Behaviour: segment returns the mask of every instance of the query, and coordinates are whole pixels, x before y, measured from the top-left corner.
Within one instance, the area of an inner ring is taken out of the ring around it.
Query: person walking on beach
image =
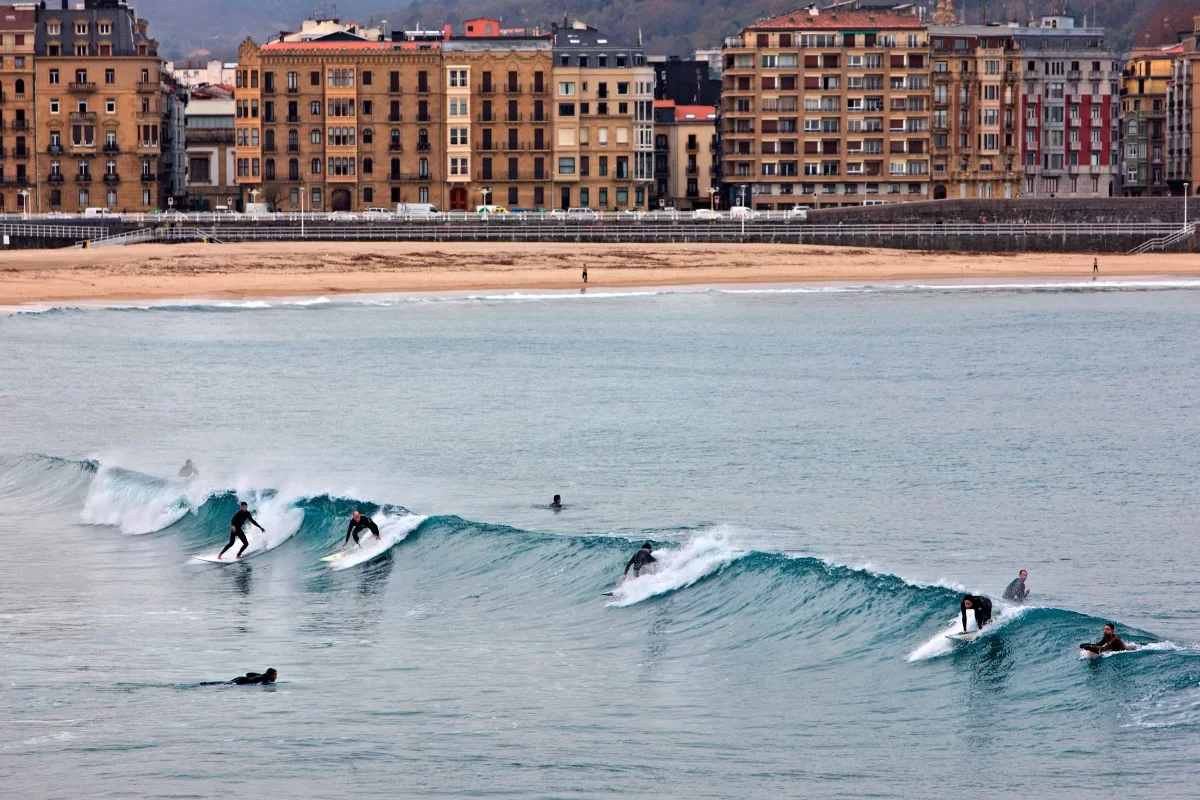
[[[585,285],[588,281],[588,271],[586,266],[584,266],[582,272],[582,280]]]
[[[248,521],[265,534],[265,529],[254,519],[248,509],[248,503],[242,502],[239,510],[231,520],[230,529],[230,541],[218,555],[218,560],[221,560],[225,552],[232,547],[237,539],[241,539],[242,545],[235,557],[239,560],[248,546],[248,539],[243,531],[244,526]]]
[[[1094,258],[1093,265],[1093,274],[1094,276],[1098,274],[1098,258]]]

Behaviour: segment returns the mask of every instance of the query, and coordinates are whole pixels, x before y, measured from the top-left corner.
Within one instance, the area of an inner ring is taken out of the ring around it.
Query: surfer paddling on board
[[[653,565],[657,564],[657,560],[652,556],[652,544],[647,542],[635,553],[627,563],[622,578],[622,583],[626,580],[629,570],[632,568],[634,572],[634,579],[638,578],[644,571],[648,574],[652,573],[655,569]]]
[[[249,672],[242,676],[226,681],[206,682],[199,685],[203,686],[224,685],[272,685],[277,679],[277,671],[273,668],[269,668],[263,673]]]
[[[991,620],[992,610],[992,604],[990,598],[982,596],[965,595],[961,601],[960,608],[963,629],[964,633],[968,632],[968,611],[973,611],[975,621],[980,631]]]
[[[376,523],[369,517],[362,514],[356,510],[352,514],[352,518],[349,524],[345,539],[341,547],[345,548],[352,536],[357,547],[360,544],[359,539],[359,532],[365,529],[369,529],[377,540],[381,539],[380,531]]]
[[[1026,587],[1025,583],[1028,578],[1028,572],[1022,569],[1019,573],[1019,576],[1010,583],[1005,590],[1003,596],[1004,600],[1019,604],[1024,603],[1031,593]]]
[[[1126,645],[1123,641],[1115,632],[1115,626],[1111,623],[1106,623],[1101,639],[1095,643],[1081,643],[1080,649],[1090,653],[1097,654],[1120,651],[1135,650],[1136,647]]]
[[[248,509],[248,503],[242,502],[239,510],[232,519],[230,525],[230,539],[228,545],[217,555],[218,561],[222,559],[225,552],[233,546],[237,539],[241,539],[242,545],[234,558],[240,559],[249,544],[248,539],[243,531],[244,525],[248,522],[252,524],[265,534],[265,529],[254,519]]]

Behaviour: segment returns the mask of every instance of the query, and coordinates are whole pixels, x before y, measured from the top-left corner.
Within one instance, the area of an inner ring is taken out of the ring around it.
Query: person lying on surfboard
[[[626,580],[629,569],[633,567],[635,580],[644,571],[653,571],[651,565],[658,562],[652,555],[652,544],[647,542],[634,554],[626,565],[625,569],[622,576],[622,583]]]
[[[1121,638],[1115,633],[1115,626],[1111,623],[1106,623],[1101,639],[1095,643],[1082,643],[1079,649],[1096,654],[1137,649],[1125,644]]]
[[[968,629],[967,611],[972,611],[979,630],[991,621],[992,605],[990,598],[983,596],[964,595],[960,605],[960,610],[964,634]]]
[[[273,668],[269,668],[263,673],[249,672],[242,676],[226,681],[205,682],[199,685],[205,686],[220,685],[272,685],[277,679],[277,671]]]
[[[359,538],[359,532],[365,529],[369,529],[373,534],[377,541],[381,539],[379,528],[368,516],[362,515],[359,511],[355,510],[352,514],[352,518],[349,524],[346,537],[341,547],[346,547],[352,535],[356,546],[360,545]]]
[[[247,537],[243,531],[244,525],[248,522],[259,528],[260,531],[265,533],[265,529],[250,515],[247,502],[242,502],[239,510],[231,520],[230,529],[230,541],[217,557],[219,561],[239,537],[243,543],[235,557],[239,560],[249,544]]]

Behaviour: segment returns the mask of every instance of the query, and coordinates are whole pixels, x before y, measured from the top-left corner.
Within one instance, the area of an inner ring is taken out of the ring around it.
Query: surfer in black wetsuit
[[[1101,639],[1095,643],[1081,643],[1080,648],[1085,651],[1096,654],[1137,649],[1125,644],[1121,638],[1115,633],[1115,626],[1111,623],[1106,623]]]
[[[633,555],[627,564],[623,573],[622,582],[624,582],[630,569],[634,569],[634,578],[638,578],[643,571],[649,572],[653,569],[650,565],[658,563],[652,554],[652,547],[651,543],[647,542]]]
[[[369,529],[374,535],[377,540],[381,539],[379,528],[369,517],[362,514],[357,510],[352,513],[352,519],[349,524],[346,536],[342,546],[343,548],[348,544],[352,535],[356,545],[359,545],[359,532],[365,529]]]
[[[561,496],[556,494],[553,498],[552,502],[549,507],[553,510],[558,511],[562,509]]]
[[[205,686],[220,685],[272,685],[277,679],[277,671],[273,668],[269,668],[263,673],[249,672],[242,676],[226,681],[205,682],[199,685]]]
[[[248,540],[243,530],[244,525],[248,522],[252,524],[265,534],[265,529],[255,521],[248,509],[248,503],[242,502],[239,510],[231,520],[230,529],[230,541],[218,555],[218,560],[222,559],[225,552],[240,538],[243,543],[235,557],[239,559],[248,546]]]
[[[1020,570],[1019,576],[1008,585],[1003,595],[1003,599],[1015,603],[1024,603],[1031,593],[1026,587],[1025,583],[1028,578],[1028,574],[1026,570]]]
[[[185,463],[178,473],[178,477],[185,479],[189,479],[199,476],[199,471],[194,465],[191,459],[187,459]]]
[[[963,628],[963,633],[967,632],[968,625],[967,620],[967,614],[969,610],[973,611],[979,631],[990,621],[992,614],[992,603],[989,597],[983,596],[964,595],[960,605],[960,609]]]

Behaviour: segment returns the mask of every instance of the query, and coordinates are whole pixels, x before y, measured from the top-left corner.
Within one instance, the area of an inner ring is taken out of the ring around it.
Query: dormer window
[[[46,27],[47,35],[54,36],[61,35],[61,24],[58,22],[47,22]]]
[[[85,21],[78,21],[75,25],[75,31],[76,35],[86,36],[88,32],[88,23]]]
[[[81,57],[86,57],[88,54],[88,44],[76,44],[75,49],[75,55]]]
[[[112,31],[112,27],[111,22],[105,21],[98,22],[98,34],[106,36],[111,35]]]

